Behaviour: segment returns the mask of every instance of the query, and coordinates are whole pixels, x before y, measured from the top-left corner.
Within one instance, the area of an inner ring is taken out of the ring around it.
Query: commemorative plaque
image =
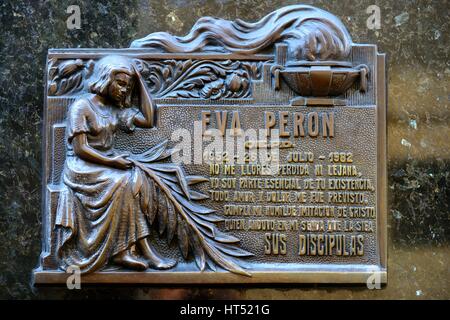
[[[276,10],[255,23],[206,17],[199,19],[186,37],[158,32],[132,42],[129,49],[51,49],[48,54],[44,126],[43,222],[43,245],[39,268],[34,271],[35,284],[65,283],[71,273],[78,271],[84,283],[366,283],[370,276],[376,275],[379,282],[386,282],[386,127],[385,56],[378,53],[375,45],[355,44],[342,22],[329,12],[305,5],[293,5]]]

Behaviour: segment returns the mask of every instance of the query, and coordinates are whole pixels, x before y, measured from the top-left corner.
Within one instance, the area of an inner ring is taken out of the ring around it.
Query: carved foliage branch
[[[94,63],[92,60],[84,61],[81,59],[69,60],[65,60],[61,62],[54,58],[49,60],[48,67],[48,95],[53,96],[70,95],[81,91],[85,85],[85,81],[92,73],[94,67]]]
[[[261,78],[261,62],[222,61],[200,60],[195,61],[189,60],[169,60],[158,62],[137,60],[137,64],[140,71],[146,79],[150,90],[150,93],[157,97],[164,98],[199,98],[208,99],[231,98],[248,98],[251,94],[251,88],[250,84],[252,80]]]
[[[160,161],[169,157],[174,151],[166,149],[167,141],[165,141],[142,154],[130,156],[135,165],[133,179],[133,192],[135,197],[139,197],[141,209],[146,214],[151,225],[156,226],[161,236],[166,232],[169,245],[176,236],[183,259],[187,259],[191,251],[199,268],[202,272],[208,266],[215,271],[217,265],[233,273],[250,276],[238,263],[237,258],[252,256],[252,254],[242,249],[237,245],[240,239],[220,231],[215,224],[224,220],[215,214],[215,210],[203,206],[195,202],[208,198],[208,196],[190,188],[192,185],[207,181],[207,179],[199,176],[186,176],[183,171],[178,165],[170,163],[160,163]]]

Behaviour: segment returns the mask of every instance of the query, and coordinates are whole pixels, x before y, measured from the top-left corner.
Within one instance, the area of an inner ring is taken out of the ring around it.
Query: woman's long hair
[[[93,93],[97,94],[103,97],[107,97],[108,93],[108,89],[110,85],[114,80],[114,76],[118,73],[124,73],[130,76],[135,76],[135,68],[134,68],[131,60],[125,57],[121,56],[107,56],[101,59],[95,63],[94,72],[92,76],[91,82],[89,84],[89,91]],[[132,91],[127,95],[122,103],[121,107],[130,107],[132,102]]]
[[[95,63],[94,72],[90,79],[88,86],[89,91],[104,97],[108,97],[108,88],[114,80],[115,73],[125,73],[133,77],[132,89],[119,106],[122,108],[127,108],[132,106],[134,89],[136,89],[139,100],[141,110],[149,110],[149,127],[156,125],[156,113],[157,107],[149,93],[149,90],[143,78],[137,68],[134,60],[128,57],[116,55],[110,55],[100,59],[100,60]]]

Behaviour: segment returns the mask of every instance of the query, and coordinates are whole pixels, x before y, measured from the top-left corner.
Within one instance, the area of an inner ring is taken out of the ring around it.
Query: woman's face
[[[108,94],[110,98],[120,106],[123,107],[125,106],[125,101],[131,93],[132,89],[132,77],[125,73],[115,73],[113,80],[108,89]]]

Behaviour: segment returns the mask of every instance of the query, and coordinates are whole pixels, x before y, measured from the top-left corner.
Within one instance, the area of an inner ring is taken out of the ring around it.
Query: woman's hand
[[[131,168],[134,163],[126,158],[130,155],[126,153],[113,157],[108,157],[100,153],[96,150],[90,147],[87,142],[87,137],[84,133],[78,135],[74,137],[73,142],[73,146],[75,154],[85,161],[87,161],[116,168],[124,170]]]
[[[125,170],[131,168],[133,163],[129,160],[126,158],[130,155],[128,154],[123,154],[115,157],[111,158],[111,165],[119,169]]]

